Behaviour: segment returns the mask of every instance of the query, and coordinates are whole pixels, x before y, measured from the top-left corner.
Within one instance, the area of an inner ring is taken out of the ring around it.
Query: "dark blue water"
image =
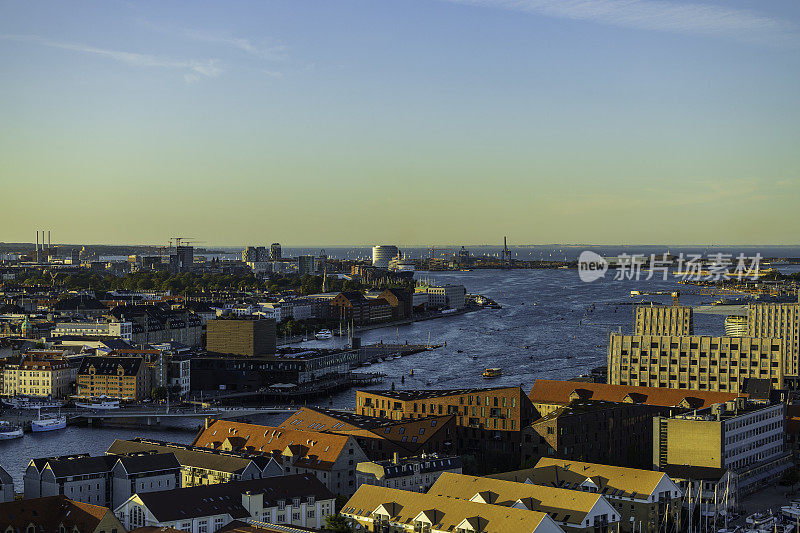
[[[393,381],[397,388],[450,388],[521,385],[527,390],[536,378],[562,379],[589,373],[592,368],[606,364],[606,339],[610,331],[631,332],[633,318],[630,290],[675,290],[688,288],[673,281],[613,281],[599,280],[592,283],[581,282],[576,270],[523,270],[501,271],[476,270],[469,272],[417,273],[439,283],[464,284],[468,292],[486,295],[502,305],[500,310],[487,310],[416,323],[410,326],[372,330],[361,335],[363,343],[407,341],[413,343],[448,344],[433,351],[373,365],[368,370],[388,374],[385,383],[372,388],[389,388]],[[711,334],[723,334],[723,316],[697,315],[695,331]],[[696,305],[713,302],[714,297],[687,296],[681,298],[681,304]],[[353,406],[354,394],[349,392],[333,397],[336,406]],[[486,380],[480,374],[487,367],[503,368],[503,377]],[[650,300],[671,303],[671,298],[653,296]],[[324,344],[313,341],[306,345]],[[340,341],[324,341],[328,345]]]

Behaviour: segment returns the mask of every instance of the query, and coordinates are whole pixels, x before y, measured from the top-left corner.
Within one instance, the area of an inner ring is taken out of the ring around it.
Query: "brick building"
[[[207,352],[248,356],[270,355],[276,353],[276,324],[274,319],[247,320],[243,319],[218,319],[207,322]]]
[[[483,389],[433,390],[413,391],[407,390],[385,391],[357,391],[355,411],[359,414],[395,420],[424,418],[433,415],[454,415],[457,428],[455,441],[456,453],[466,453],[487,459],[497,460],[509,464],[520,464],[521,431],[539,417],[529,399],[519,387],[499,387]]]

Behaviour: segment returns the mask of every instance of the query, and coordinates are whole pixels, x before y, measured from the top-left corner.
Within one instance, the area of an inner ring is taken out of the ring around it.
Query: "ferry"
[[[52,408],[61,407],[61,403],[54,400],[32,398],[25,396],[18,396],[10,398],[4,398],[1,403],[7,407],[18,409],[29,409]]]
[[[106,410],[119,409],[120,405],[119,400],[98,397],[96,398],[91,398],[87,400],[75,401],[75,405],[77,408],[92,409]]]
[[[483,378],[494,378],[502,376],[502,369],[498,368],[486,368],[482,374]]]
[[[22,427],[11,424],[7,422],[0,422],[0,440],[9,440],[23,437],[23,431]]]
[[[325,340],[330,339],[334,336],[333,335],[331,331],[327,329],[323,329],[321,330],[315,334],[315,338],[319,340]]]
[[[62,415],[46,415],[42,416],[40,410],[38,419],[31,421],[31,428],[33,432],[44,432],[58,430],[66,428],[66,416]]]

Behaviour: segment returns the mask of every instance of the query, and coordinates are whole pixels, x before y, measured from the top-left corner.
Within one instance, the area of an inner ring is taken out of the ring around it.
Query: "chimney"
[[[398,452],[394,452],[393,455],[393,464],[399,464],[400,461],[399,454]]]

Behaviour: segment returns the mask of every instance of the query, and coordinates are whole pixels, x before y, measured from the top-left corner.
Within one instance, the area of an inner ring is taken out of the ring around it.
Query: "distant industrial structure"
[[[398,246],[390,245],[375,245],[372,250],[372,265],[379,268],[388,269],[391,260],[398,256],[399,252]]]

